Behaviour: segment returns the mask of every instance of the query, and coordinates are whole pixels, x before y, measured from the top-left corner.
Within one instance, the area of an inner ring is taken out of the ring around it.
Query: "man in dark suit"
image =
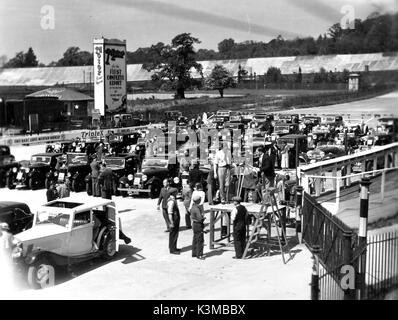
[[[191,186],[192,187],[196,185],[196,183],[203,183],[203,174],[199,169],[199,165],[198,161],[195,161],[193,164],[193,170],[192,168],[189,172],[189,176],[188,181]]]
[[[231,213],[231,217],[233,220],[233,233],[234,239],[235,255],[234,259],[241,259],[244,253],[246,245],[246,232],[247,226],[250,222],[250,217],[245,206],[241,205],[241,198],[238,196],[236,196],[232,199],[235,206],[234,210]]]
[[[101,196],[100,191],[98,178],[99,176],[100,166],[98,162],[96,156],[90,164],[91,169],[92,185],[92,193],[94,197],[99,197]]]
[[[262,148],[260,148],[259,151],[260,155],[259,160],[259,164],[260,172],[262,173],[263,183],[263,187],[266,191],[269,188],[274,186],[275,172],[274,165],[275,161],[274,157],[269,155],[268,152],[263,152],[266,151]]]
[[[181,249],[177,249],[177,242],[179,233],[180,219],[180,214],[176,198],[178,190],[175,188],[170,188],[168,192],[169,196],[167,202],[167,211],[169,218],[170,223],[169,242],[169,250],[171,254],[180,254]]]
[[[168,216],[167,209],[167,202],[169,195],[170,184],[168,180],[169,179],[164,179],[163,182],[163,188],[161,189],[157,205],[157,209],[160,210],[160,205],[162,205],[162,211],[164,219],[166,224],[166,228],[165,232],[169,232],[170,230],[170,220]]]
[[[99,176],[98,181],[99,179],[99,183],[102,193],[102,198],[108,199],[112,199],[113,184],[114,180],[114,175],[112,170],[108,168],[107,168],[105,163],[102,163],[102,171]]]

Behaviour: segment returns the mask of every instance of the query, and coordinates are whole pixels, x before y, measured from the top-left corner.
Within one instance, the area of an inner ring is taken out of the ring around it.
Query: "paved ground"
[[[386,174],[386,180],[384,201],[381,200],[381,195],[380,191],[381,187],[381,176],[372,179],[372,183],[370,186],[369,215],[368,219],[369,229],[379,228],[382,226],[387,226],[395,223],[394,218],[398,217],[398,195],[397,191],[398,187],[398,171],[394,171]],[[339,209],[335,215],[351,228],[358,229],[359,219],[359,203],[360,205],[359,190],[360,186],[357,184],[353,184],[350,188],[342,189],[341,193]],[[333,192],[328,195],[324,195],[317,198],[318,200],[324,207],[333,212],[335,208],[335,192]]]
[[[40,291],[34,291],[21,286],[14,296],[21,299],[182,299],[309,299],[310,290],[311,264],[310,254],[304,245],[295,245],[292,249],[293,258],[284,266],[279,252],[272,253],[270,257],[266,256],[244,260],[233,260],[234,253],[233,247],[220,246],[213,250],[208,249],[209,233],[205,235],[205,249],[206,259],[202,261],[191,257],[192,230],[185,230],[183,221],[178,244],[182,251],[180,256],[168,254],[168,234],[164,232],[165,226],[161,213],[156,210],[156,200],[144,199],[124,199],[120,197],[114,197],[121,214],[122,223],[124,232],[132,238],[132,245],[121,245],[121,251],[113,262],[96,261],[91,265],[86,264],[76,268],[77,278],[62,277],[60,283],[53,288]],[[45,202],[45,190],[30,191],[1,189],[0,194],[1,199],[27,202],[34,209],[41,203]],[[82,192],[71,196],[84,201],[88,196]],[[294,229],[288,229],[290,235],[294,235]]]

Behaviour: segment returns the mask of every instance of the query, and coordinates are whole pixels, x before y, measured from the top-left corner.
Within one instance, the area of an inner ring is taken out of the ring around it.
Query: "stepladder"
[[[285,228],[285,214],[278,205],[275,195],[275,188],[270,188],[264,193],[262,205],[259,212],[253,215],[254,217],[254,221],[251,230],[249,231],[249,235],[242,259],[248,258],[250,252],[252,257],[255,249],[259,247],[261,249],[266,248],[268,256],[272,253],[270,249],[280,251],[283,263],[286,264],[288,260],[287,261],[284,254],[288,254],[290,260],[292,256],[290,250]]]

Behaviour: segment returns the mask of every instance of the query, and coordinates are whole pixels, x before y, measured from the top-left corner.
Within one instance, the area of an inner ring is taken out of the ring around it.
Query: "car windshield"
[[[290,126],[288,125],[284,126],[275,126],[275,133],[288,133],[289,131]]]
[[[43,224],[53,224],[58,225],[64,227],[66,227],[69,221],[69,214],[62,212],[54,211],[56,212],[42,211],[38,211],[37,214],[36,221],[36,225]]]
[[[88,158],[86,154],[68,154],[67,157],[67,163],[70,164],[87,164],[88,162]]]
[[[51,157],[47,156],[32,156],[31,159],[31,163],[38,164],[36,163],[41,163],[49,165],[51,161]]]
[[[125,164],[125,159],[123,158],[105,158],[104,161],[105,162],[107,166],[111,167],[115,167],[124,168]]]
[[[161,159],[144,159],[142,166],[143,167],[156,167],[167,168],[168,162],[167,160]]]

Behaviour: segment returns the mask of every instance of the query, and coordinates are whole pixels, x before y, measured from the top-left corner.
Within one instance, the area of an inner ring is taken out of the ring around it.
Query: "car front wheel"
[[[15,186],[13,182],[14,182],[12,177],[9,177],[9,175],[6,179],[6,185],[8,188],[9,189],[15,189]]]
[[[43,289],[49,287],[54,286],[55,282],[55,270],[53,266],[48,262],[44,259],[40,259],[30,266],[28,270],[28,283],[31,288],[36,289]]]
[[[155,199],[155,198],[159,197],[160,191],[160,187],[156,185],[151,185],[150,190],[150,191],[149,195],[151,199]]]

